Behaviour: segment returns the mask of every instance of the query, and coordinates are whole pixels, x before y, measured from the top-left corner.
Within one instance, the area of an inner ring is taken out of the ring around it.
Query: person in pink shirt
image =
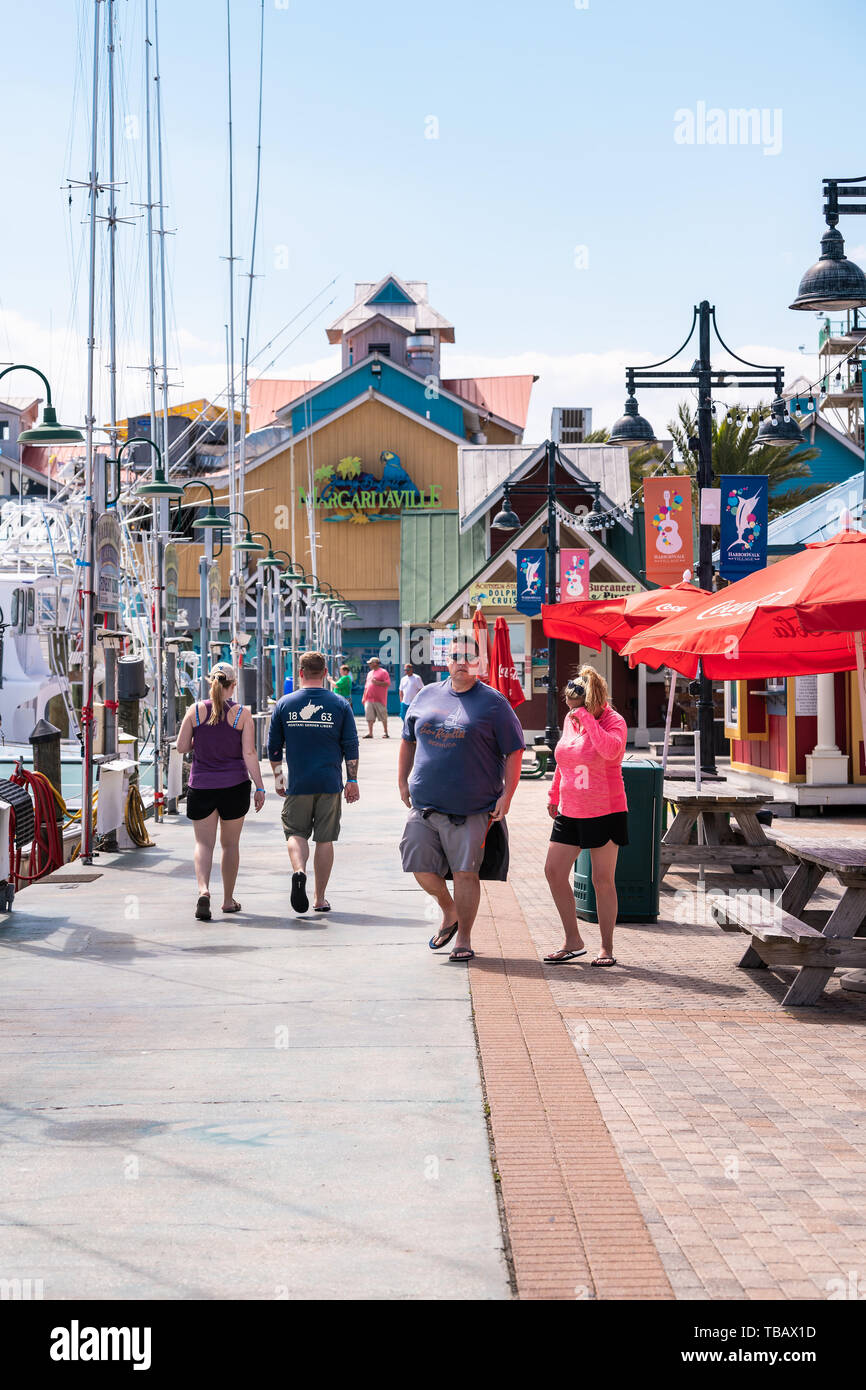
[[[377,719],[382,722],[384,730],[383,737],[388,739],[387,710],[387,701],[390,684],[390,676],[387,670],[382,667],[378,658],[374,657],[368,661],[368,671],[363,696],[364,713],[368,726],[368,734],[363,738],[372,738],[374,726]]]
[[[565,696],[568,709],[561,737],[555,748],[556,769],[549,796],[548,813],[554,822],[544,872],[565,933],[564,947],[544,957],[546,964],[567,963],[587,954],[578,925],[572,879],[573,868],[581,848],[590,850],[602,950],[591,963],[605,968],[617,964],[613,952],[613,936],[618,908],[615,874],[619,846],[627,844],[627,805],[621,768],[628,734],[625,720],[609,705],[607,681],[592,667],[585,665],[566,686]]]

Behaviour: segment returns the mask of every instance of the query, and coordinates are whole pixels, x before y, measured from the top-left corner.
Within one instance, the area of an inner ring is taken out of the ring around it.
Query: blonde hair
[[[584,664],[576,674],[586,684],[586,695],[585,706],[588,712],[595,717],[598,717],[609,702],[609,691],[607,683],[603,676],[591,665]]]
[[[227,692],[236,682],[237,678],[233,667],[226,663],[219,663],[210,674],[210,698],[212,705],[211,713],[207,721],[208,725],[216,725],[225,719]]]

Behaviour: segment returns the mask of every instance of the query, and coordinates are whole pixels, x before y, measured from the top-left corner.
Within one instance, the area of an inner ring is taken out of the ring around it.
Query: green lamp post
[[[116,461],[119,467],[124,451],[135,444],[146,444],[153,450],[157,461],[152,479],[139,485],[136,489],[136,495],[143,498],[154,499],[166,498],[170,501],[182,497],[184,486],[170,482],[166,479],[163,459],[161,451],[155,442],[146,437],[132,437],[123,443],[117,453]]]
[[[227,515],[227,520],[234,516],[241,516],[246,524],[246,531],[243,541],[232,541],[232,549],[240,553],[260,553],[266,548],[254,539],[249,520],[245,513],[241,511],[230,511]]]
[[[46,447],[59,444],[76,444],[85,442],[84,434],[77,428],[58,424],[55,410],[52,404],[51,388],[47,379],[39,369],[27,364],[11,364],[0,371],[0,378],[14,371],[23,370],[29,371],[39,376],[46,389],[46,401],[41,424],[18,434],[18,443],[40,447]]]

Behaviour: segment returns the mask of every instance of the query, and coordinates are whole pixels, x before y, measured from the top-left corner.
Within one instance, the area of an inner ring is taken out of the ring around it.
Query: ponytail
[[[226,664],[221,664],[212,671],[210,678],[210,698],[212,706],[211,713],[207,722],[211,726],[219,723],[225,718],[226,708],[227,692],[236,682],[236,676],[233,668]]]
[[[586,685],[586,695],[585,706],[588,712],[595,717],[599,716],[609,702],[609,692],[607,683],[603,676],[592,666],[587,664],[581,667],[578,673],[579,677]]]

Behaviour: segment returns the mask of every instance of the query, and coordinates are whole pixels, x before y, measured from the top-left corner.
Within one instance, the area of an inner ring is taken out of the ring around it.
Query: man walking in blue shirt
[[[470,936],[480,901],[479,875],[489,824],[504,818],[519,782],[525,739],[523,730],[507,699],[478,679],[478,648],[473,636],[456,633],[451,651],[446,682],[425,685],[412,701],[405,716],[398,763],[398,785],[402,800],[410,809],[400,846],[403,870],[414,874],[419,885],[436,900],[442,912],[441,927],[429,943],[432,950],[442,949],[457,934],[450,960],[467,961],[473,957]],[[449,868],[453,877],[453,898],[445,878]]]
[[[315,911],[324,912],[331,910],[325,895],[334,860],[334,843],[339,836],[343,787],[342,764],[346,762],[345,800],[351,804],[360,799],[357,777],[359,748],[356,724],[349,701],[325,688],[326,660],[320,652],[304,652],[299,662],[299,689],[281,698],[273,709],[267,748],[278,796],[283,797],[282,822],[292,869],[291,905],[298,914],[310,910],[305,881],[311,836],[314,840]],[[283,768],[284,750],[288,773],[287,780]]]

